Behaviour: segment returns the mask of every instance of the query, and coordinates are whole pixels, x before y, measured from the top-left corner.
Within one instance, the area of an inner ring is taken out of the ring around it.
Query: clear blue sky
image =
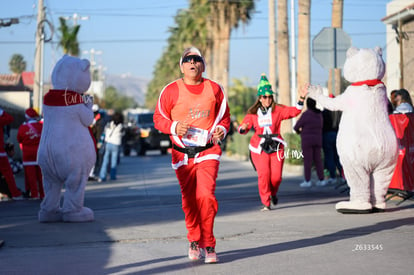
[[[188,8],[188,0],[159,0],[155,1],[139,0],[44,0],[48,20],[57,28],[59,27],[59,16],[71,17],[75,14],[89,19],[77,21],[81,26],[79,37],[81,50],[89,52],[93,49],[102,53],[95,56],[96,62],[106,68],[106,74],[127,74],[150,79],[155,65],[167,43],[169,35],[168,28],[174,25],[174,17],[179,9]],[[262,72],[268,73],[268,0],[257,0],[256,10],[249,24],[233,31],[230,47],[230,77],[241,78],[246,77],[251,85],[256,85]],[[38,0],[18,0],[8,1],[2,0],[0,4],[0,19],[18,17],[21,23],[7,27],[0,27],[0,74],[10,73],[8,63],[14,53],[22,54],[27,62],[27,70],[33,70],[35,50],[35,37],[37,6]],[[344,0],[344,16],[343,29],[350,35],[353,45],[360,48],[380,46],[386,51],[385,26],[380,20],[385,16],[387,0]],[[331,26],[332,0],[312,0],[311,21],[311,40],[322,28]],[[58,35],[55,31],[52,42],[45,45],[44,66],[45,81],[48,82],[53,65],[62,55],[61,49],[57,48]],[[312,83],[317,84],[324,84],[329,73],[312,59]],[[81,56],[90,59],[90,54],[86,53]]]

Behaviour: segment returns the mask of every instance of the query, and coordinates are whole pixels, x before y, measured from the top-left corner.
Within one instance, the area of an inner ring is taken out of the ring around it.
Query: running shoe
[[[310,181],[305,181],[301,183],[300,186],[300,187],[305,188],[313,187],[312,186],[312,182]]]
[[[192,241],[189,246],[188,257],[190,260],[195,261],[200,259],[200,250],[199,245],[197,241]]]
[[[271,210],[270,206],[263,205],[260,211],[264,212],[265,211],[270,211]]]
[[[216,263],[218,262],[218,258],[216,253],[214,247],[206,247],[205,249],[201,249],[202,253],[201,251],[202,254],[205,258],[205,263]]]
[[[275,196],[271,196],[271,201],[274,206],[276,206],[278,203],[278,199],[276,195]]]

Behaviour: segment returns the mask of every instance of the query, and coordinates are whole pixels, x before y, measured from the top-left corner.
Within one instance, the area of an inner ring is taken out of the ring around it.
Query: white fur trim
[[[260,143],[258,147],[253,147],[250,143],[249,145],[249,150],[252,152],[257,154],[261,154],[262,150],[261,145],[260,147]]]
[[[296,107],[298,110],[302,110],[303,109],[303,105],[297,104],[296,103]]]
[[[171,164],[173,169],[176,170],[180,167],[184,165],[188,165],[188,157],[186,153],[184,156],[184,159],[180,161],[177,163],[173,163]]]
[[[206,160],[215,160],[220,161],[221,157],[221,155],[215,154],[209,154],[202,157],[198,157],[198,155],[197,153],[194,159],[194,163],[199,163]]]

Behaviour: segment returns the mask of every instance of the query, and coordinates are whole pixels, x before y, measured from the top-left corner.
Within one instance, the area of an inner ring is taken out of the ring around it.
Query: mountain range
[[[145,102],[145,96],[147,91],[147,87],[150,80],[140,77],[133,76],[128,74],[122,75],[106,75],[105,83],[107,87],[113,86],[120,94],[134,98],[137,103],[141,106],[144,106]]]

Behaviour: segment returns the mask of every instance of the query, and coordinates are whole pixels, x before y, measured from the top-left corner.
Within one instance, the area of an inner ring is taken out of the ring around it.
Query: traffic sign
[[[346,52],[351,45],[351,40],[349,36],[340,28],[325,27],[317,34],[313,40],[312,49],[313,56],[320,65],[326,69],[338,68],[342,68],[344,64],[346,57]]]

